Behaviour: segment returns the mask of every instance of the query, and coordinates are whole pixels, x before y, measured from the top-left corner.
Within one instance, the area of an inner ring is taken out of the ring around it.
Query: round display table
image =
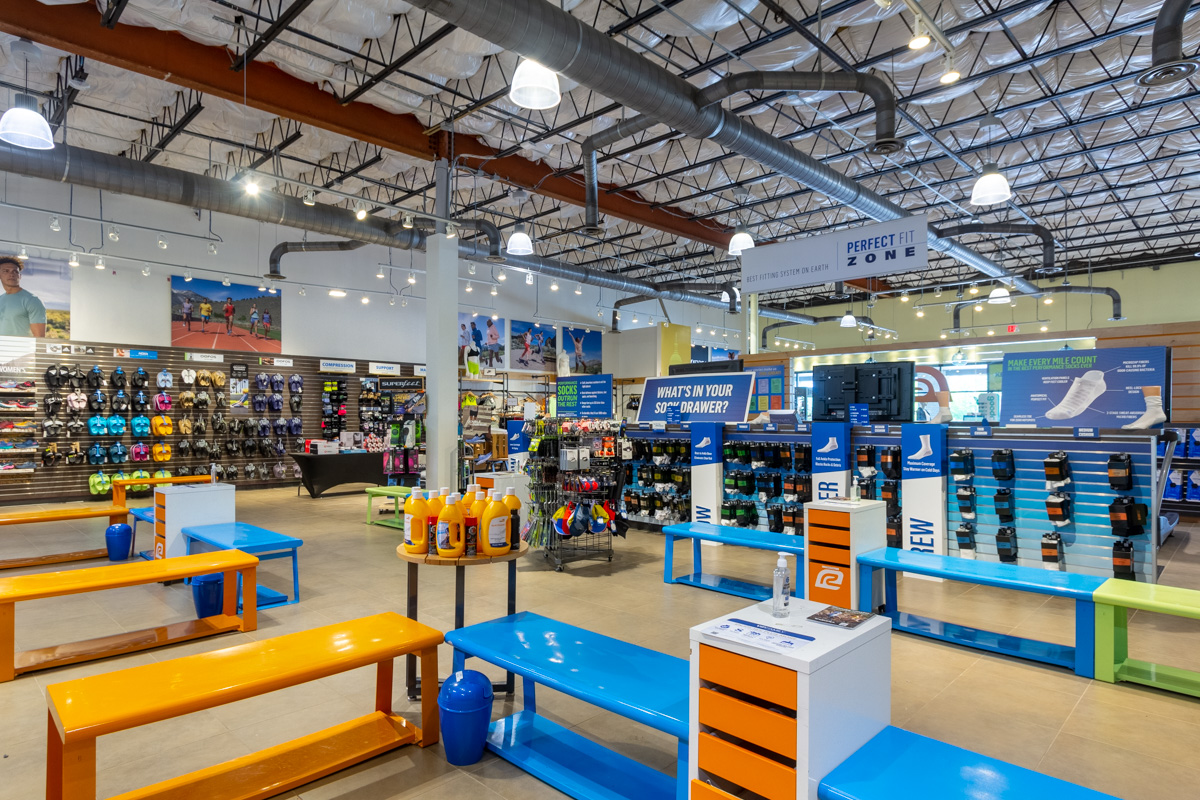
[[[414,554],[406,552],[403,545],[398,546],[396,551],[399,558],[407,563],[408,590],[407,595],[407,616],[415,622],[418,618],[418,569],[420,565],[447,567],[455,567],[455,607],[454,628],[458,629],[464,626],[465,578],[467,567],[504,563],[508,564],[507,614],[516,614],[516,561],[530,552],[528,542],[520,541],[518,549],[501,556],[477,556],[446,557],[430,554]],[[406,660],[406,685],[410,700],[417,700],[420,683],[417,676],[415,655],[407,655]],[[504,683],[494,684],[493,689],[497,692],[502,691],[511,696],[514,692],[514,674],[509,672]]]

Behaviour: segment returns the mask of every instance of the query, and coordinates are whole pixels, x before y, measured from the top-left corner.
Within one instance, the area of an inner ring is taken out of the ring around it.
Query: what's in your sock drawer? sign
[[[696,375],[650,378],[646,380],[639,409],[638,422],[667,422],[669,413],[673,418],[677,412],[679,422],[711,422],[720,423],[745,421],[754,384],[755,373],[742,373]]]
[[[1001,409],[1005,425],[1032,427],[1083,427],[1143,429],[1163,424],[1169,405],[1169,347],[1143,347],[1020,353],[1006,356],[1003,369]]]

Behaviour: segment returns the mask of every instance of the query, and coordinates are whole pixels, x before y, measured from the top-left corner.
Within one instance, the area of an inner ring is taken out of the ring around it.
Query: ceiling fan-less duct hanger
[[[903,150],[903,141],[896,136],[896,101],[887,83],[877,76],[865,73],[837,72],[747,72],[727,77],[700,91],[696,102],[702,109],[717,105],[733,95],[748,91],[828,91],[861,93],[873,98],[876,117],[876,139],[867,151],[876,154],[894,154]],[[584,140],[582,144],[582,162],[585,184],[585,232],[593,234],[600,233],[598,205],[598,164],[597,151],[659,124],[658,120],[643,114],[620,122]]]
[[[706,139],[792,179],[877,221],[887,221],[909,216],[909,212],[861,184],[800,151],[717,104],[702,106],[701,93],[683,78],[659,66],[553,4],[542,0],[412,0],[412,4],[485,40],[530,59],[610,99],[693,138]],[[990,277],[1008,279],[1018,291],[1037,294],[1037,287],[1021,278],[1008,274],[999,264],[958,243],[938,238],[932,230],[928,240],[929,247],[951,256]]]

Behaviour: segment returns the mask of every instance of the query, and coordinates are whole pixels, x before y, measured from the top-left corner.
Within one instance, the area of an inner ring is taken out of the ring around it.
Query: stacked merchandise
[[[886,502],[886,530],[888,547],[903,547],[903,532],[901,477],[901,448],[896,445],[880,445],[866,444],[856,447],[855,458],[856,470],[858,474],[855,478],[860,490],[860,496],[864,499]]]
[[[0,480],[8,481],[13,480],[28,481],[38,466],[36,457],[41,447],[36,437],[38,426],[31,416],[37,412],[36,385],[34,381],[6,380],[0,384]]]
[[[323,384],[321,425],[323,438],[327,440],[338,440],[341,434],[346,428],[346,404],[348,397],[345,380],[340,379],[325,380]]]
[[[383,437],[389,433],[389,422],[391,415],[390,409],[385,410],[384,395],[380,392],[378,379],[374,378],[360,379],[360,391],[358,399],[358,410],[360,429],[366,435],[374,434],[379,437]]]
[[[624,480],[627,487],[623,497],[626,513],[630,519],[648,525],[666,525],[689,521],[691,514],[690,478],[691,446],[690,437],[651,437],[634,434],[628,441],[629,458],[624,465]]]
[[[1162,497],[1165,507],[1184,513],[1197,514],[1196,504],[1200,504],[1200,428],[1193,429],[1173,429],[1179,438],[1174,450],[1171,464],[1164,481]],[[1166,450],[1166,441],[1160,438],[1158,445],[1158,456],[1161,462],[1164,458]]]
[[[721,505],[720,521],[722,525],[755,528],[777,533],[803,535],[803,505],[812,500],[811,446],[809,442],[782,440],[757,441],[745,436],[734,436],[723,444],[723,501]]]

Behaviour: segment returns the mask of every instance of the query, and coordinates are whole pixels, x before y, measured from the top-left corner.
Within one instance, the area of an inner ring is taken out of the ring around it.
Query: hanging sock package
[[[1148,509],[1146,504],[1136,502],[1133,497],[1117,497],[1109,506],[1109,517],[1114,535],[1123,537],[1143,534],[1148,517]]]
[[[956,530],[956,537],[958,545],[960,558],[961,557],[973,560],[976,559],[975,536],[975,528],[973,524],[969,523],[961,523]]]
[[[965,483],[970,481],[974,474],[974,458],[973,451],[969,449],[960,449],[952,452],[949,457],[949,467],[951,479],[957,483]]]
[[[880,500],[887,502],[887,513],[893,515],[899,513],[901,507],[900,500],[900,490],[898,481],[894,480],[884,480],[880,489]]]
[[[900,478],[902,466],[902,455],[900,446],[890,446],[882,450],[880,457],[880,467],[885,477],[891,480],[896,480]]]
[[[993,477],[999,481],[1005,481],[1012,480],[1015,476],[1015,465],[1013,453],[1011,449],[998,449],[993,451],[992,456],[992,467]]]
[[[994,496],[994,507],[997,515],[1002,523],[1009,523],[1015,520],[1015,503],[1012,490],[1007,488],[999,488]]]
[[[875,460],[875,447],[872,445],[862,445],[857,448],[856,453],[856,464],[859,474],[865,479],[869,479],[874,477],[876,473]]]
[[[963,487],[961,486],[956,488],[956,497],[960,513],[964,520],[974,520],[976,516],[976,490],[972,487]]]
[[[1056,490],[1071,483],[1070,467],[1068,454],[1063,451],[1057,451],[1048,455],[1043,462],[1044,470],[1048,491]]]
[[[1114,453],[1109,457],[1107,465],[1107,472],[1110,488],[1116,491],[1131,491],[1133,486],[1133,470],[1132,459],[1128,453]]]
[[[811,444],[807,443],[797,443],[793,445],[793,471],[801,473],[807,473],[811,472]]]
[[[780,533],[784,533],[784,509],[782,505],[778,504],[769,504],[766,506],[767,526],[769,532]]]
[[[876,491],[877,493],[876,480],[872,478],[868,480],[859,480],[858,483],[860,491],[860,498],[864,500],[877,500]]]
[[[899,548],[903,548],[903,521],[901,515],[893,515],[886,518],[886,541],[888,547]]]
[[[1060,534],[1052,532],[1043,534],[1041,542],[1041,557],[1043,568],[1053,571],[1059,571],[1062,554],[1062,543]]]
[[[1063,527],[1070,523],[1070,496],[1060,492],[1053,492],[1046,499],[1046,504],[1047,514],[1050,522],[1057,527]]]
[[[1112,550],[1113,578],[1127,580],[1135,580],[1133,561],[1133,543],[1128,539],[1122,539],[1114,543]]]
[[[1015,528],[1011,527],[1001,527],[997,532],[995,539],[999,558],[1002,563],[1016,563],[1018,555],[1018,542]]]

